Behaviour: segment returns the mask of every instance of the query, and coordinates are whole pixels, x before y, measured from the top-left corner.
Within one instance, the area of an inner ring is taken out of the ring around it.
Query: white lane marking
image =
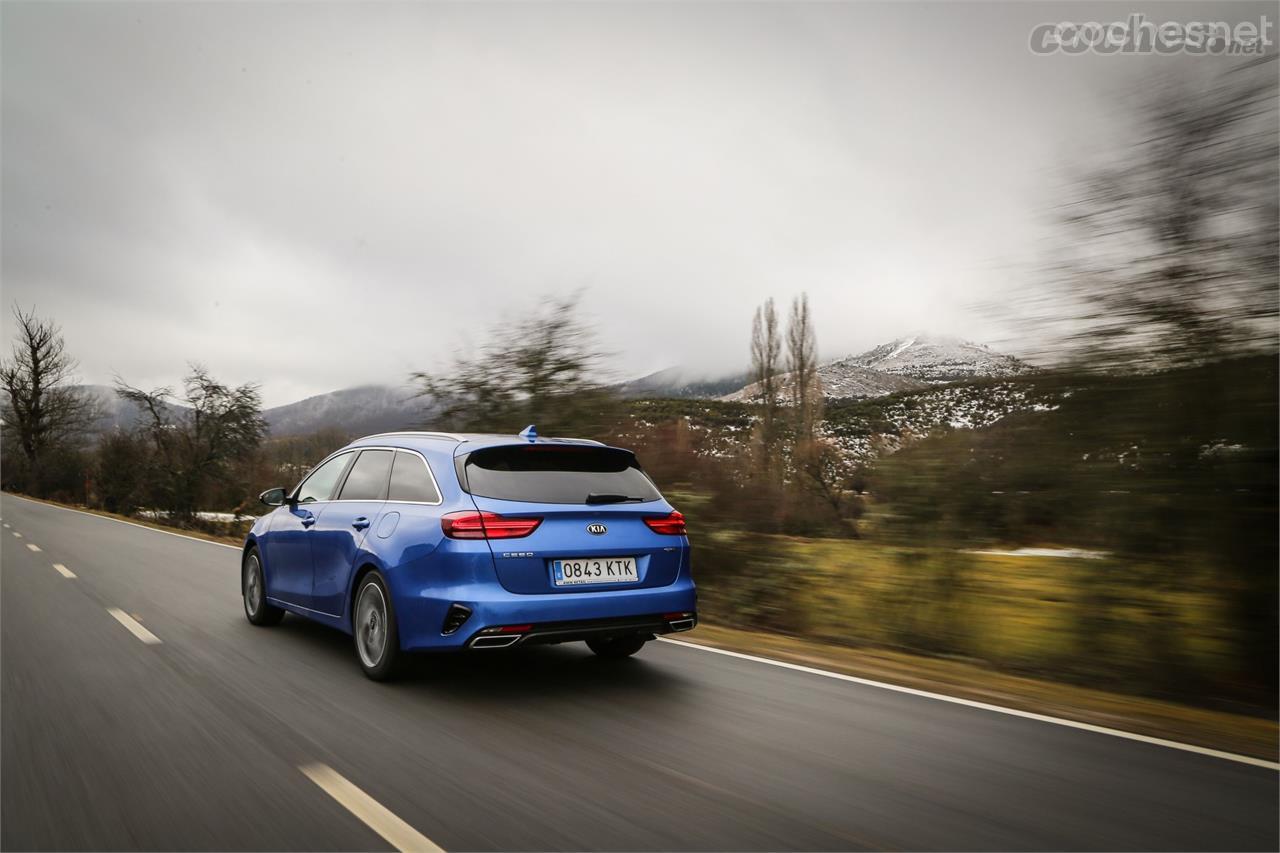
[[[16,495],[6,494],[6,496],[29,502],[37,505],[79,514],[105,521],[119,523],[155,533],[175,536],[209,545],[240,550],[240,546],[212,541],[180,533],[101,515],[64,506],[36,501]]]
[[[424,836],[327,765],[319,763],[300,766],[299,770],[339,803],[399,851],[427,851],[431,853],[443,853],[443,849]]]
[[[52,567],[65,577],[74,579],[76,576],[73,572],[63,565],[55,562]]]
[[[26,547],[33,552],[40,552],[42,549],[38,546],[32,543],[28,543]]]
[[[916,696],[1096,733],[1189,752],[1273,770],[1280,771],[1280,763],[1262,759],[1095,725],[1078,721],[1010,708],[863,678],[802,665],[659,636],[662,642],[839,680]]]
[[[11,526],[7,523],[4,523],[3,526],[5,529],[9,529],[10,527]]]
[[[20,532],[14,531],[13,530],[12,535],[17,538],[22,538],[22,534]]]
[[[147,644],[161,644],[161,640],[127,613],[118,608],[107,608],[109,613],[140,640]]]

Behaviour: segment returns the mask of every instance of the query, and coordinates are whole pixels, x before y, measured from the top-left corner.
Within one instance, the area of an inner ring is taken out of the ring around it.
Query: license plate
[[[608,557],[600,558],[557,559],[552,561],[554,586],[563,586],[589,584],[637,582],[638,578],[636,559],[632,557]]]

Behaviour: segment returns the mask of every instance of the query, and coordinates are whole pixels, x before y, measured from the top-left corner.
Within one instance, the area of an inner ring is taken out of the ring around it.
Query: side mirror
[[[260,494],[259,499],[265,505],[274,507],[283,506],[286,502],[286,490],[281,487],[277,487],[266,490]]]

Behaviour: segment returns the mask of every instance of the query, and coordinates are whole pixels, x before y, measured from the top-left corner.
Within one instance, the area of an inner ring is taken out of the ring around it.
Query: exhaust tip
[[[696,613],[690,612],[683,612],[679,613],[674,613],[664,614],[664,617],[673,632],[687,631],[693,629],[697,623]]]
[[[472,648],[480,649],[495,648],[504,648],[513,645],[521,639],[524,635],[489,635],[476,637],[470,644]]]

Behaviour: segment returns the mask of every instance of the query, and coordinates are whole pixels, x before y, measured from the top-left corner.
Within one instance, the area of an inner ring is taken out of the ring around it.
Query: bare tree
[[[145,392],[117,380],[117,394],[136,405],[144,419],[143,430],[152,447],[147,480],[152,500],[175,516],[189,519],[209,495],[211,487],[227,484],[236,461],[260,447],[268,428],[261,415],[261,402],[258,385],[227,386],[215,380],[203,366],[192,364],[180,399],[168,387]]]
[[[767,471],[776,471],[775,458],[779,435],[779,406],[781,346],[777,314],[773,299],[769,297],[763,305],[757,308],[753,317],[751,345],[751,368],[753,381],[761,402],[761,419],[759,428],[761,460],[761,469]]]
[[[72,384],[76,362],[66,349],[60,328],[54,322],[38,318],[33,311],[24,311],[15,305],[14,314],[17,324],[17,335],[10,358],[0,362],[0,380],[6,393],[2,413],[6,444],[17,443],[27,466],[26,489],[40,494],[42,486],[42,463],[50,452],[88,430],[96,414],[93,402]]]
[[[817,372],[816,335],[810,312],[808,297],[806,293],[792,299],[787,334],[789,384],[795,422],[797,443],[813,441],[821,417],[822,393]]]
[[[515,432],[534,423],[542,434],[600,434],[616,414],[616,395],[603,383],[606,354],[598,348],[593,331],[577,316],[577,294],[549,301],[525,317],[495,326],[478,353],[458,356],[448,370],[433,373],[417,372],[410,376],[429,405],[427,419],[431,425],[453,429]]]
[[[1259,346],[1275,349],[1280,247],[1280,158],[1274,54],[1196,84],[1188,81],[1145,88],[1134,111],[1138,121],[1133,143],[1116,161],[1086,172],[1060,212],[1067,234],[1058,266],[1065,305],[1036,306],[1051,321],[1067,316],[1069,342],[1085,349],[1096,366],[1150,369],[1200,364]]]
[[[1144,460],[1141,477],[1107,493],[1126,495],[1107,522],[1123,528],[1122,546],[1168,562],[1177,554],[1202,554],[1221,576],[1239,666],[1275,697],[1279,654],[1276,538],[1273,521],[1276,496],[1275,373],[1280,292],[1280,130],[1275,53],[1211,76],[1154,82],[1135,93],[1131,140],[1104,165],[1086,168],[1059,211],[1063,225],[1056,291],[1029,304],[1034,319],[1063,330],[1086,375],[1104,370],[1128,393],[1113,393],[1088,411],[1087,427],[1096,447],[1118,447]],[[1105,612],[1110,576],[1088,572],[1078,581],[1085,606],[1079,630],[1094,643],[1100,635],[1093,612]],[[1215,441],[1248,450],[1236,461],[1231,482],[1205,450]],[[1260,376],[1270,396],[1259,396],[1249,376]],[[1157,377],[1145,383],[1123,378],[1126,373]],[[1144,493],[1141,485],[1157,483],[1159,491]]]

